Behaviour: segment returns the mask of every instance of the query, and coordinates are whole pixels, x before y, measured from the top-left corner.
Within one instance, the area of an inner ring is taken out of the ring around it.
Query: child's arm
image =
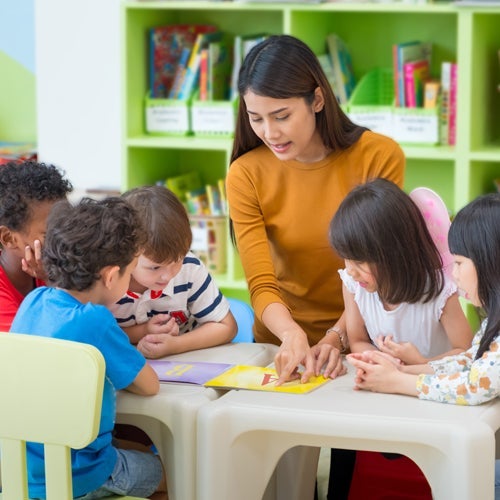
[[[342,287],[344,302],[344,313],[346,324],[347,335],[351,352],[362,352],[368,350],[375,350],[376,348],[370,340],[365,324],[358,307],[354,299],[354,294],[350,292],[344,283]]]
[[[151,366],[146,363],[143,367],[139,372],[133,382],[125,389],[131,392],[143,396],[151,396],[157,394],[159,391],[160,386],[157,374],[156,373]]]
[[[139,341],[137,348],[148,358],[158,358],[163,356],[216,346],[230,342],[235,336],[237,332],[237,327],[235,319],[231,312],[228,312],[226,316],[219,322],[208,322],[200,325],[190,332],[178,336],[174,336],[167,334],[149,334]]]
[[[458,294],[454,292],[448,299],[443,309],[440,321],[447,334],[452,349],[449,351],[433,358],[429,358],[428,361],[442,358],[446,356],[457,354],[468,350],[471,346],[473,336],[473,332],[469,324],[459,301]]]

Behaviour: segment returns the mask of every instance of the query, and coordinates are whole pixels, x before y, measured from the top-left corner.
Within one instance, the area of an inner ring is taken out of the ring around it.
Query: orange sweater
[[[405,164],[404,154],[398,144],[387,137],[366,131],[355,145],[346,150],[332,153],[322,161],[308,164],[295,161],[281,161],[264,145],[245,154],[233,162],[227,175],[227,196],[239,251],[249,288],[256,319],[254,330],[256,341],[279,344],[279,339],[260,322],[264,308],[275,302],[283,303],[291,312],[293,318],[305,331],[311,345],[316,344],[341,315],[343,306],[341,282],[337,270],[345,265],[329,245],[328,235],[329,223],[346,194],[355,186],[375,177],[386,177],[402,187]]]

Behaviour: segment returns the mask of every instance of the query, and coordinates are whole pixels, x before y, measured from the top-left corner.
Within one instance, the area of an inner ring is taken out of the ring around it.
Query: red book
[[[203,48],[200,53],[200,66],[199,89],[199,98],[202,102],[208,100],[208,48]]]

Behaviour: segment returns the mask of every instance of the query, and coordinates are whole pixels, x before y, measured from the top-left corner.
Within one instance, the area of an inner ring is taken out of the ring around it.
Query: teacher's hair
[[[316,56],[306,44],[297,38],[287,35],[273,35],[258,44],[248,53],[240,69],[238,82],[239,104],[231,162],[263,143],[254,133],[250,125],[243,96],[249,91],[258,95],[278,99],[303,98],[309,103],[313,102],[315,89],[319,87],[323,94],[325,103],[323,109],[316,114],[316,124],[324,145],[333,151],[346,149],[356,142],[366,128],[354,124],[341,109],[324,72]]]
[[[492,341],[500,332],[500,193],[492,193],[478,197],[459,211],[452,222],[448,236],[449,249],[452,254],[459,255],[471,259],[475,267],[477,276],[478,297],[488,317],[486,328],[476,355],[476,359],[480,358],[484,352],[488,350]]]

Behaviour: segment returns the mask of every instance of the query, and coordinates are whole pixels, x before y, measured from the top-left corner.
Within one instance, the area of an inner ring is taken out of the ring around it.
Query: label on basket
[[[356,111],[349,111],[348,114],[349,118],[355,123],[368,128],[374,132],[390,136],[393,134],[392,117],[392,113],[390,109],[385,111],[383,110],[378,111],[372,110],[370,112]]]
[[[191,249],[196,252],[196,251],[207,252],[209,248],[208,227],[191,227],[193,237],[192,242]]]
[[[229,104],[225,106],[198,106],[194,104],[191,111],[192,113],[193,132],[220,133],[230,133],[234,131],[234,111],[232,105]]]
[[[438,114],[413,114],[400,112],[394,114],[394,139],[402,143],[408,143],[435,144],[439,142],[438,125]]]
[[[146,128],[148,132],[185,132],[189,130],[188,109],[186,105],[176,106],[148,105],[146,109]]]

